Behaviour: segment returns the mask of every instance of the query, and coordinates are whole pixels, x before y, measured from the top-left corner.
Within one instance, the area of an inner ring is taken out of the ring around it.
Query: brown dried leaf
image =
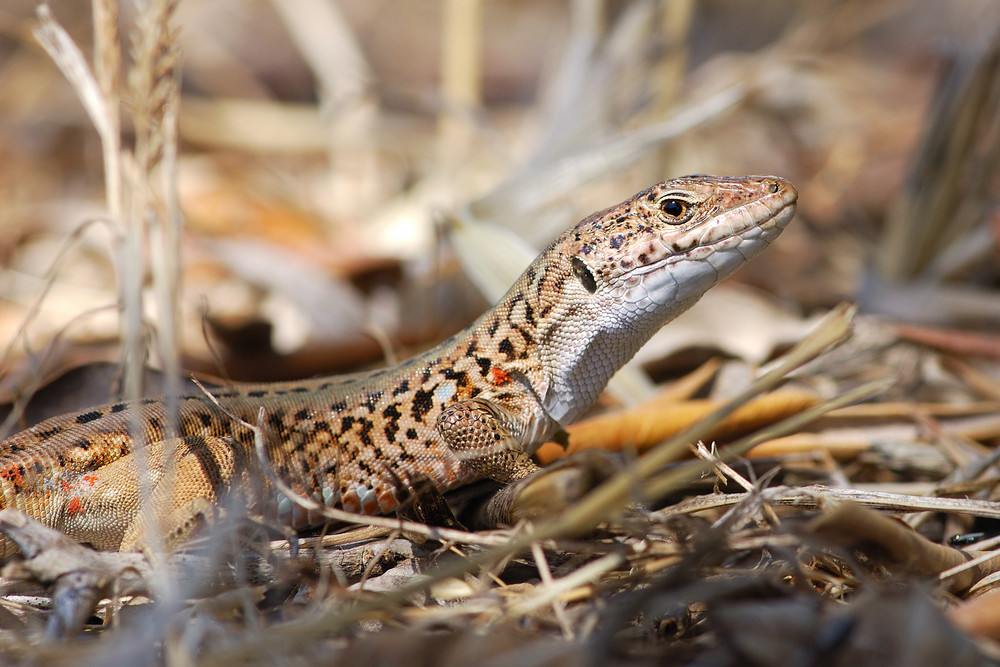
[[[662,399],[636,407],[587,419],[567,427],[570,445],[565,451],[556,443],[547,443],[538,450],[537,457],[545,464],[561,456],[591,449],[604,449],[610,451],[634,450],[641,452],[674,435],[718,409],[725,402],[712,400],[696,400],[666,405]],[[796,390],[780,390],[751,401],[724,420],[710,435],[710,439],[729,439],[775,422],[817,405],[819,401],[814,394]]]

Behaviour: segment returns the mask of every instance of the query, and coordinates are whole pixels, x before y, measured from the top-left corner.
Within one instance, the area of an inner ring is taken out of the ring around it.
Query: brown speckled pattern
[[[701,295],[767,246],[793,216],[797,194],[791,184],[773,177],[724,178],[694,176],[665,181],[584,220],[563,234],[536,259],[498,304],[463,332],[401,365],[370,373],[324,379],[233,388],[214,394],[227,410],[252,423],[262,406],[271,466],[295,490],[318,501],[354,512],[392,512],[406,495],[407,480],[420,474],[444,491],[486,474],[506,481],[524,474],[496,455],[496,446],[512,448],[523,461],[562,424],[571,423],[594,402],[610,378],[657,329],[695,302]],[[3,506],[16,507],[76,538],[104,549],[134,548],[142,538],[136,458],[128,431],[130,407],[121,403],[49,419],[0,443],[0,485]],[[185,537],[195,515],[201,517],[233,488],[246,489],[262,483],[253,455],[253,435],[201,395],[181,398],[180,439],[165,442],[166,411],[159,400],[146,400],[135,406],[142,424],[157,516],[168,525],[168,539]],[[267,492],[260,509],[275,511],[280,519],[298,528],[315,520],[283,497]],[[178,464],[177,485],[158,485],[170,456]],[[447,433],[460,434],[447,445],[437,424],[444,414]],[[493,449],[491,463],[477,452]],[[247,494],[251,502],[262,497],[257,491]],[[0,556],[13,548],[3,543]]]

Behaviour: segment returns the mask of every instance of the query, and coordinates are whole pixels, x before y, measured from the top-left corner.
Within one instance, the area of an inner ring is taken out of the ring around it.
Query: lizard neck
[[[710,285],[700,284],[704,289],[680,289],[670,297],[667,304],[654,310],[649,316],[639,316],[626,310],[627,317],[622,317],[622,309],[599,299],[582,298],[572,292],[577,280],[567,259],[560,251],[557,243],[548,249],[525,273],[499,305],[496,312],[514,335],[504,338],[520,342],[521,346],[512,346],[513,367],[527,380],[543,411],[554,421],[562,425],[573,423],[594,404],[614,374],[631,359],[656,331],[698,300]],[[514,321],[508,321],[507,313],[514,313]]]
[[[610,312],[601,312],[602,304],[565,292],[575,280],[554,243],[531,265],[495,307],[481,317],[470,329],[469,340],[475,340],[480,349],[489,351],[493,361],[488,378],[498,384],[511,380],[523,385],[533,397],[541,411],[553,421],[562,425],[572,423],[595,402],[612,376],[627,362],[660,326],[690,305],[689,300],[677,299],[673,308],[659,311],[659,318],[616,321]],[[464,338],[453,345],[464,348],[468,345]]]

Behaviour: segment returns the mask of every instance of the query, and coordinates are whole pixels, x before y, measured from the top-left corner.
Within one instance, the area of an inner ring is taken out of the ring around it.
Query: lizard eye
[[[665,220],[668,224],[680,224],[688,220],[691,214],[692,210],[691,204],[687,201],[675,198],[665,198],[659,202],[659,208]]]
[[[592,294],[596,292],[597,288],[597,283],[591,271],[584,261],[577,256],[574,256],[571,261],[573,272],[587,291]]]

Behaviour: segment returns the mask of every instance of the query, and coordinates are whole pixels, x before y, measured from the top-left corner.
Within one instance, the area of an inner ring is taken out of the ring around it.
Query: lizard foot
[[[476,527],[489,528],[514,525],[520,521],[550,517],[557,514],[570,506],[617,471],[620,465],[614,457],[597,452],[585,452],[563,460],[500,489],[482,506],[476,516]]]

